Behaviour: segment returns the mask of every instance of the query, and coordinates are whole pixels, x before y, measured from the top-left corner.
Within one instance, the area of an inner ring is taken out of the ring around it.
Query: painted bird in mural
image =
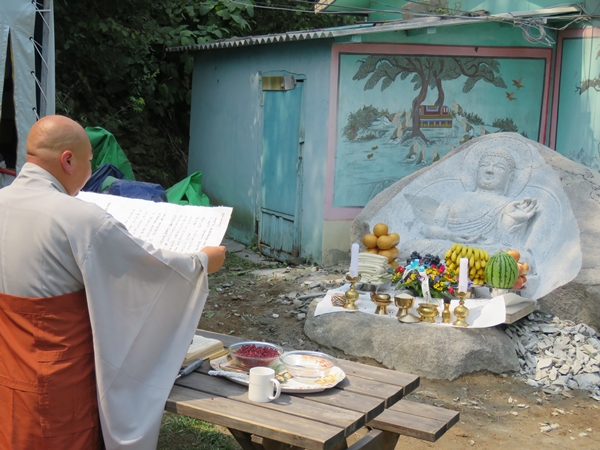
[[[372,152],[371,154],[369,154],[367,155],[367,159],[371,159],[373,156]]]
[[[516,101],[517,99],[518,98],[514,97],[514,92],[505,92],[507,97],[509,101]]]
[[[515,85],[518,88],[516,89],[520,89],[524,87],[522,84],[522,81],[523,77],[522,77],[517,80],[513,79],[512,81],[514,86]]]

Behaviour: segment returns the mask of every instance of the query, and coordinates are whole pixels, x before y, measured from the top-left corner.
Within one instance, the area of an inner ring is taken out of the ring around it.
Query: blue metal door
[[[303,131],[302,110],[302,82],[291,77],[268,77],[277,80],[276,86],[263,81],[264,121],[263,138],[261,206],[258,232],[260,252],[281,261],[287,261],[300,256],[300,199],[301,187]]]

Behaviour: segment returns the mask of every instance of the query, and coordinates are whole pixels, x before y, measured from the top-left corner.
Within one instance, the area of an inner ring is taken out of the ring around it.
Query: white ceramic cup
[[[278,380],[274,378],[275,373],[274,370],[268,367],[255,367],[250,369],[249,376],[249,386],[248,397],[251,401],[264,403],[272,401],[278,398],[281,392],[281,386]]]

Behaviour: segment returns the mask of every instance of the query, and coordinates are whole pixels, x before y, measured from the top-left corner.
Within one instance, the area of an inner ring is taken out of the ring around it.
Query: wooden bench
[[[388,408],[371,421],[367,423],[367,427],[382,431],[381,439],[383,443],[379,448],[385,450],[394,448],[400,435],[407,436],[433,442],[437,441],[448,429],[458,422],[460,416],[459,412],[439,407],[414,402],[406,400],[401,400]]]

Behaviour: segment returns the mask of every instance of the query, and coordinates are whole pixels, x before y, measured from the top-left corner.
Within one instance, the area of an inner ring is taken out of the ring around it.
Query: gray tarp
[[[42,72],[39,76],[39,81],[42,91],[40,112],[36,106],[36,96],[35,59],[36,51],[33,40],[36,15],[36,5],[29,0],[0,0],[0,81],[0,100],[2,97],[4,74],[8,52],[8,41],[10,37],[13,60],[13,68],[15,116],[18,140],[17,157],[17,172],[25,162],[25,141],[30,128],[39,117],[55,113],[54,53],[53,20],[53,7],[52,0],[46,0],[44,4],[43,47],[41,51],[43,55]]]

